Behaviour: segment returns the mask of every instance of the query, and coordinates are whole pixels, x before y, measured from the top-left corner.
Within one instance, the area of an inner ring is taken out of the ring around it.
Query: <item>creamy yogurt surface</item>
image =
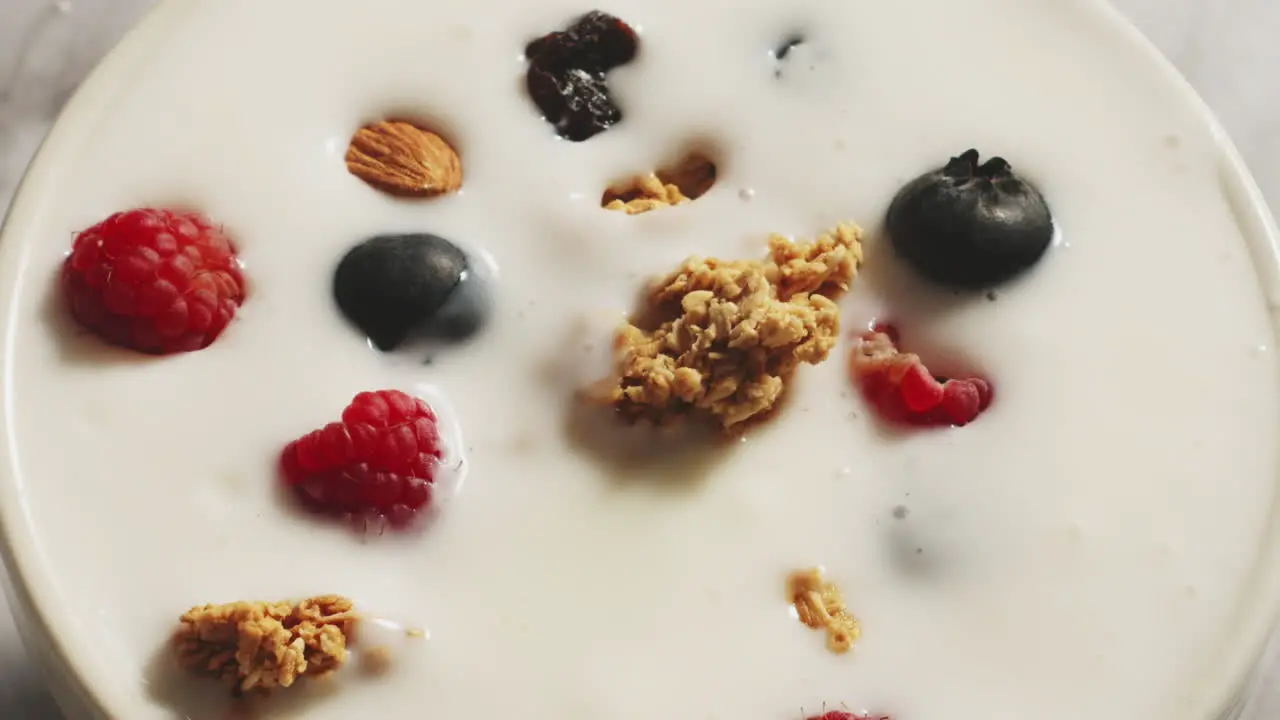
[[[398,647],[391,671],[373,678],[353,667],[334,681],[283,693],[270,708],[284,717],[795,720],[830,708],[891,714],[895,720],[1124,720],[1180,718],[1216,656],[1254,577],[1276,483],[1276,343],[1252,256],[1219,173],[1223,151],[1175,86],[1159,81],[1093,4],[979,0],[741,4],[707,1],[622,2],[191,0],[166,7],[170,30],[150,52],[132,54],[127,78],[76,142],[73,161],[56,167],[58,194],[40,197],[40,233],[5,240],[23,244],[5,346],[10,461],[42,572],[52,579],[46,612],[106,693],[129,704],[108,710],[132,718],[225,717],[224,687],[173,682],[166,642],[181,611],[202,603],[344,593],[368,611],[430,634]],[[844,219],[868,228],[867,265],[841,304],[845,335],[888,317],[925,358],[980,369],[998,388],[994,407],[966,428],[896,432],[879,425],[848,379],[848,336],[823,365],[802,368],[782,413],[728,448],[623,462],[569,430],[574,388],[607,372],[609,339],[647,277],[668,271],[689,255],[759,258],[772,231],[808,239]],[[226,334],[204,351],[155,359],[110,348],[73,328],[54,281],[73,234],[122,208],[160,205],[197,207],[237,240],[251,294]],[[367,539],[294,511],[280,496],[274,463],[283,444],[335,418],[357,392],[388,387],[447,398],[467,478],[423,533]],[[903,182],[970,147],[1005,157],[1044,192],[1057,218],[1057,244],[1031,273],[988,297],[960,298],[916,281],[874,233],[889,201]],[[434,232],[493,262],[494,316],[476,340],[432,355],[377,353],[336,311],[329,291],[334,265],[357,241],[386,232]],[[594,8],[614,13],[641,31],[640,55],[609,76],[624,122],[583,144],[559,140],[524,93],[524,44]],[[342,157],[356,128],[389,115],[424,119],[455,143],[467,174],[462,193],[421,203],[392,200],[347,174]],[[605,185],[669,161],[690,145],[713,149],[720,175],[710,193],[687,205],[631,217],[599,208]],[[796,619],[783,584],[790,570],[817,565],[841,588],[864,633],[851,654],[836,655]],[[806,38],[781,65],[769,52],[796,32]]]

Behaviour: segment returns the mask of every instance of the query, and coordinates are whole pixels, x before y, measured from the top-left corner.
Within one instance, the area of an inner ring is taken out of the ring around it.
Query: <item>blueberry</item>
[[[480,330],[486,315],[486,295],[466,253],[447,240],[433,234],[417,233],[375,236],[352,248],[339,263],[333,278],[333,295],[341,312],[382,351],[393,350],[411,336],[462,340]]]
[[[528,44],[524,52],[529,62],[526,85],[532,99],[560,136],[572,141],[583,141],[607,129],[621,120],[622,114],[610,95],[607,84],[607,73],[612,69],[633,59],[638,49],[638,38],[634,30],[621,20],[605,13],[594,11],[580,18],[566,30],[553,32]]]
[[[982,289],[1009,280],[1036,264],[1044,255],[1053,237],[1053,221],[1046,201],[1036,188],[1015,174],[1004,158],[994,157],[979,165],[979,153],[972,149],[950,160],[944,167],[918,177],[899,191],[888,209],[885,228],[897,253],[929,280],[954,289]]]

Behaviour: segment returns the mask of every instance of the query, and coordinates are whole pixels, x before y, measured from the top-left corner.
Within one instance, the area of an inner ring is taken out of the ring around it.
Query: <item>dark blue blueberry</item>
[[[487,314],[487,294],[466,253],[450,242],[434,234],[416,233],[373,237],[352,248],[341,260],[334,274],[333,294],[341,312],[381,350],[388,352],[413,337],[457,340],[468,337],[481,329]]]
[[[944,167],[920,176],[900,190],[889,208],[885,227],[894,249],[926,279],[953,289],[984,289],[1008,280],[1034,266],[1050,247],[1054,230],[1050,210],[1039,190],[1013,172],[1008,162],[996,156],[979,165],[979,153],[972,149],[950,160]]]

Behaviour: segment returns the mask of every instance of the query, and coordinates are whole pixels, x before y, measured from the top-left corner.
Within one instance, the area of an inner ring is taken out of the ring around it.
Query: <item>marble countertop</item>
[[[1174,62],[1216,112],[1239,147],[1273,208],[1280,208],[1280,95],[1271,73],[1280,63],[1280,3],[1270,0],[1113,0]],[[91,68],[156,0],[0,0],[0,210],[5,208],[23,170],[64,102]],[[22,649],[4,601],[0,597],[0,717],[21,720],[60,720],[60,715]],[[1256,694],[1242,720],[1262,720],[1280,717],[1280,646],[1278,642]]]

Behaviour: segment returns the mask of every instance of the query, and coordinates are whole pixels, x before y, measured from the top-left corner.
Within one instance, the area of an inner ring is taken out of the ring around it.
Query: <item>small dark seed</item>
[[[772,52],[773,56],[778,60],[784,60],[795,47],[805,42],[805,38],[799,34],[791,34],[784,39]]]

